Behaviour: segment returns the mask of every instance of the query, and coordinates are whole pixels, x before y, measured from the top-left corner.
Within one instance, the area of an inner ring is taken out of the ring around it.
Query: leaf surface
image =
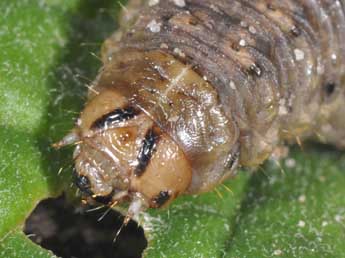
[[[79,0],[21,1],[0,1],[0,44],[2,51],[0,62],[0,140],[0,257],[54,257],[51,253],[31,243],[20,231],[26,217],[40,200],[57,195],[71,182],[71,149],[55,151],[49,146],[70,130],[85,98],[86,85],[94,79],[101,64],[92,52],[98,54],[102,41],[115,29],[116,1]],[[147,257],[296,257],[342,257],[345,252],[345,186],[345,155],[332,149],[313,145],[302,150],[294,147],[290,157],[279,166],[270,161],[255,173],[241,172],[235,180],[227,182],[212,192],[198,196],[186,196],[179,199],[166,210],[150,211],[145,220],[150,245],[145,253]]]
[[[0,136],[1,142],[0,153],[0,228],[1,252],[7,255],[0,257],[52,257],[51,253],[32,246],[20,231],[26,218],[40,200],[58,195],[71,184],[72,148],[57,151],[52,149],[51,144],[59,139],[71,129],[85,99],[86,85],[94,78],[101,63],[94,52],[99,50],[103,40],[116,26],[114,19],[117,3],[108,1],[54,0],[31,1],[27,0],[0,1],[0,44],[1,48],[0,63]]]
[[[159,215],[161,226],[156,227],[150,247],[147,252],[147,257],[227,257],[231,258],[242,257],[330,257],[343,257],[345,252],[345,236],[344,232],[345,220],[345,155],[338,151],[323,146],[313,145],[308,147],[303,151],[294,147],[289,157],[278,165],[274,161],[267,162],[263,168],[259,169],[250,177],[242,175],[230,184],[235,194],[231,196],[227,194],[225,198],[217,200],[214,193],[207,194],[196,198],[186,198],[173,207]]]

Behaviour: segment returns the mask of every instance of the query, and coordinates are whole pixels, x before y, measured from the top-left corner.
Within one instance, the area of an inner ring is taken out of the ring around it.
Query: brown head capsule
[[[76,127],[71,134],[64,138],[63,144],[72,139],[79,142],[74,152],[75,168],[77,174],[76,183],[83,193],[90,195],[96,200],[108,198],[109,203],[127,201],[134,202],[135,206],[129,209],[141,209],[149,207],[157,208],[166,205],[180,194],[186,191],[191,181],[191,168],[188,160],[181,149],[168,134],[163,131],[141,110],[133,106],[122,96],[114,90],[108,90],[94,97],[86,106],[79,119]]]
[[[344,94],[345,56],[343,45],[345,38],[345,26],[339,26],[345,19],[343,5],[340,1],[294,1],[288,0],[228,1],[198,0],[148,2],[132,0],[122,22],[125,26],[106,41],[103,50],[104,66],[89,93],[89,100],[82,113],[74,130],[55,146],[61,146],[71,143],[78,144],[74,153],[77,184],[81,191],[100,201],[110,204],[126,201],[130,202],[129,215],[133,216],[146,207],[158,208],[166,205],[180,194],[189,194],[207,191],[234,174],[237,166],[257,166],[269,157],[276,146],[286,140],[305,138],[316,134],[325,141],[341,147],[345,146]],[[140,11],[129,8],[138,5],[139,1],[143,4]],[[339,8],[334,9],[335,2]]]

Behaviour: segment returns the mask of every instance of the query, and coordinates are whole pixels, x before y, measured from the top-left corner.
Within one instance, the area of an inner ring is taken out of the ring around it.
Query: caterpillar
[[[166,206],[181,194],[196,194],[211,190],[226,179],[235,176],[238,166],[256,167],[265,161],[278,146],[298,140],[313,139],[345,148],[345,85],[345,1],[332,0],[176,0],[130,0],[121,20],[121,28],[107,39],[102,48],[103,66],[88,93],[88,100],[73,130],[54,146],[59,147],[74,143],[76,147],[73,156],[75,163],[76,184],[83,193],[93,199],[111,206],[124,202],[129,203],[127,218],[133,218],[146,208],[158,208]]]

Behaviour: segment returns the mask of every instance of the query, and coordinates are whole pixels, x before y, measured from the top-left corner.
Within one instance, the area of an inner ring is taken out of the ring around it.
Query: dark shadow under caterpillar
[[[238,166],[255,167],[266,160],[277,146],[297,140],[312,138],[344,148],[345,144],[345,104],[344,100],[345,48],[345,2],[334,0],[313,1],[268,0],[216,0],[152,0],[148,1],[132,0],[122,18],[122,29],[113,34],[105,43],[103,49],[103,66],[89,93],[89,99],[74,130],[55,146],[78,142],[74,155],[76,172],[87,186],[87,191],[94,199],[105,197],[111,206],[124,201],[130,201],[127,217],[137,216],[140,211],[149,207],[158,208],[167,205],[180,194],[192,194],[210,190],[225,179],[234,175]]]

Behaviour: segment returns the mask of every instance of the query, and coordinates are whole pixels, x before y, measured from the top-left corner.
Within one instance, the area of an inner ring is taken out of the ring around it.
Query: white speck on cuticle
[[[179,7],[185,7],[186,5],[185,0],[173,0],[174,4]]]
[[[151,32],[156,33],[160,32],[161,28],[161,23],[159,23],[155,20],[154,19],[152,20],[148,23],[147,28],[150,29]]]
[[[299,49],[295,49],[294,52],[296,61],[300,61],[304,60],[305,55],[303,51]]]

